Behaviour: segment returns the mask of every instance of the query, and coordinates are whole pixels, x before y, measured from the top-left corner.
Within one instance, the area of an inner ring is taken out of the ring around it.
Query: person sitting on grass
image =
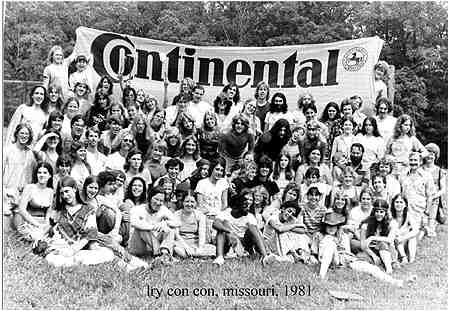
[[[197,202],[195,198],[195,193],[191,190],[183,193],[184,197],[182,200],[182,209],[176,211],[174,214],[178,219],[180,223],[180,227],[177,230],[175,240],[174,253],[182,258],[191,257],[205,257],[214,256],[215,252],[215,246],[211,244],[206,244],[206,216],[197,210]]]
[[[396,250],[398,254],[400,264],[411,263],[415,261],[415,259],[417,248],[417,237],[419,233],[419,229],[418,224],[413,221],[409,214],[408,205],[407,199],[400,194],[397,194],[392,200],[391,208],[390,209],[393,220],[391,221],[395,222],[398,229],[394,239],[394,243]],[[407,247],[409,256],[406,255],[405,247]]]
[[[273,254],[268,255],[264,243],[263,238],[257,227],[257,221],[253,214],[249,213],[250,206],[253,204],[253,196],[250,190],[244,189],[241,194],[241,199],[236,201],[232,208],[228,208],[218,214],[213,224],[213,228],[217,230],[216,243],[216,258],[212,263],[219,265],[224,265],[224,255],[232,248],[234,253],[238,256],[245,256],[246,252],[255,247],[263,257],[262,261],[263,265],[270,264],[276,260],[276,256]]]
[[[416,277],[415,275],[411,275],[405,280],[396,279],[379,268],[379,267],[362,260],[358,258],[350,252],[350,247],[345,238],[342,238],[342,226],[345,222],[345,217],[336,213],[327,213],[324,218],[321,231],[312,247],[318,254],[320,265],[319,275],[323,279],[325,279],[330,265],[343,266],[347,266],[355,271],[367,273],[380,280],[399,287],[403,287],[407,283],[413,282]]]
[[[378,266],[378,265],[383,264],[387,273],[392,274],[392,263],[393,259],[392,255],[393,249],[393,243],[396,232],[395,223],[389,220],[388,209],[388,203],[383,200],[376,200],[373,204],[373,209],[370,216],[362,223],[360,232],[361,236],[361,245],[363,252],[361,255],[368,261],[373,263]]]
[[[277,255],[277,260],[280,261],[294,262],[299,259],[299,255],[297,254],[297,250],[302,248],[305,235],[300,235],[305,232],[304,224],[298,221],[297,217],[300,212],[300,208],[296,200],[282,203],[280,210],[273,214],[267,221],[264,227],[263,235],[265,244],[267,248],[267,251]]]
[[[134,228],[133,234],[130,239],[129,248],[130,253],[137,256],[151,255],[155,257],[160,256],[156,261],[165,264],[169,264],[173,262],[172,254],[173,250],[176,228],[180,227],[180,222],[168,208],[163,205],[164,199],[164,193],[162,187],[156,187],[149,191],[148,202],[144,205],[136,206],[131,213],[131,224]]]

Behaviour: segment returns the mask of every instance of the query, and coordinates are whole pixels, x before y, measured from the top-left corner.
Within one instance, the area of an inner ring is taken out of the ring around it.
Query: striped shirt
[[[316,232],[320,231],[322,220],[327,210],[325,207],[320,205],[313,209],[308,205],[310,204],[306,204],[300,213],[299,218],[303,223],[305,225],[306,233],[310,235],[314,234]]]

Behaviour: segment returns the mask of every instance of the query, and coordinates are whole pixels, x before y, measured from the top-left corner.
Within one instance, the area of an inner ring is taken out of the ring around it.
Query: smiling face
[[[312,109],[311,108],[306,110],[304,116],[305,114],[306,121],[312,120],[315,119],[316,115],[316,112]]]
[[[405,135],[409,133],[411,129],[412,125],[412,124],[411,120],[407,119],[401,124],[401,130],[402,134],[406,134]]]
[[[75,136],[79,136],[83,134],[83,132],[85,124],[83,120],[84,119],[78,119],[77,121],[73,123],[72,128],[73,133]]]
[[[233,100],[233,99],[236,94],[237,90],[236,86],[232,86],[234,87],[229,88],[226,93],[226,95],[227,99],[232,100]]]
[[[63,51],[60,49],[56,49],[53,54],[53,62],[56,64],[62,64],[64,55],[63,56]]]
[[[197,203],[194,197],[190,195],[188,195],[184,198],[183,203],[183,207],[184,211],[188,212],[192,212],[195,208]]]
[[[406,207],[406,203],[402,197],[400,196],[399,196],[395,199],[394,204],[394,208],[397,214],[398,215],[402,215],[404,210]]]
[[[76,204],[76,192],[75,188],[68,186],[64,187],[63,186],[60,190],[60,195],[62,200],[67,204],[72,206]]]
[[[287,156],[283,155],[282,157],[281,155],[280,162],[280,168],[284,169],[287,168],[287,167],[289,163],[289,158]]]
[[[223,178],[225,169],[224,168],[222,165],[218,164],[214,167],[214,168],[211,175],[213,178],[217,180],[218,179]]]
[[[46,167],[41,166],[37,171],[37,180],[38,184],[42,185],[46,185],[51,176],[50,173]]]
[[[352,107],[351,103],[347,104],[342,107],[342,113],[344,117],[351,117],[353,113]]]
[[[309,155],[309,159],[310,163],[315,165],[319,164],[321,158],[321,154],[320,150],[316,149],[315,149],[311,151]]]
[[[157,160],[155,161],[159,161],[162,158],[163,152],[159,146],[154,146],[152,150],[152,159]]]
[[[197,148],[197,146],[195,142],[191,139],[189,139],[186,143],[185,147],[186,153],[190,155],[194,154]]]
[[[365,120],[363,126],[365,130],[367,135],[373,135],[374,128],[371,121],[369,120]]]
[[[381,210],[380,208],[375,210],[375,217],[378,222],[382,221],[386,214],[386,210],[382,209]]]
[[[145,100],[145,92],[141,89],[137,91],[136,98],[136,102],[141,103],[143,103]]]
[[[267,87],[264,85],[262,85],[258,90],[257,96],[259,100],[265,100],[267,97],[268,91],[269,91]]]
[[[47,137],[46,143],[49,149],[55,149],[60,141],[59,137],[57,136],[52,136],[48,138]]]
[[[240,119],[238,119],[234,124],[234,128],[237,133],[239,133],[239,134],[244,132],[245,128],[244,121]]]
[[[343,184],[347,186],[352,186],[354,181],[354,177],[353,175],[349,173],[345,173],[343,177]]]
[[[346,120],[343,124],[343,133],[349,135],[353,133],[353,124],[350,120]]]
[[[94,182],[90,184],[86,187],[86,195],[88,200],[90,200],[96,197],[99,191],[99,187],[97,183],[95,182]]]
[[[49,96],[49,100],[53,103],[54,103],[58,100],[59,96],[59,93],[57,89],[53,87],[52,86],[49,90],[48,94]]]
[[[320,193],[314,192],[311,193],[307,194],[307,198],[309,202],[312,206],[317,206],[319,204],[321,197]]]
[[[32,96],[33,102],[36,105],[41,105],[45,98],[45,89],[42,87],[37,87],[34,91]]]
[[[176,179],[178,176],[180,172],[180,168],[179,165],[174,166],[168,167],[167,171],[168,175],[171,179]]]
[[[368,192],[364,192],[361,196],[360,200],[360,204],[363,209],[366,210],[370,207],[372,202],[372,198],[370,194]]]
[[[388,110],[387,104],[385,103],[380,103],[377,110],[380,117],[383,118],[386,116],[387,116]]]
[[[216,126],[216,119],[213,115],[209,114],[205,117],[205,123],[207,127],[212,128]]]
[[[70,119],[71,118],[79,112],[79,105],[74,99],[67,104],[66,112]]]
[[[99,134],[97,132],[93,131],[89,131],[87,139],[88,141],[89,146],[94,147],[96,147],[98,143],[99,139]]]
[[[289,201],[298,200],[298,196],[297,192],[293,189],[291,189],[287,191],[285,197],[285,201]]]
[[[53,129],[59,132],[60,131],[62,127],[62,123],[63,121],[62,119],[58,117],[58,118],[53,119],[51,122],[51,129]]]
[[[209,171],[209,167],[211,167],[207,164],[202,165],[199,169],[199,173],[201,178],[205,178],[208,177]]]
[[[385,183],[383,181],[382,177],[378,176],[374,178],[372,184],[375,191],[379,193],[383,191],[385,188]]]
[[[135,179],[131,185],[131,192],[134,198],[138,198],[142,195],[144,188],[144,186],[141,180],[137,179]]]
[[[85,84],[78,84],[75,89],[75,94],[78,96],[83,96],[87,93],[88,89],[87,85]]]
[[[256,109],[256,103],[253,101],[251,101],[247,103],[245,107],[245,112],[249,115],[253,115],[255,113]]]
[[[17,142],[21,145],[27,145],[30,139],[30,131],[25,127],[24,127],[20,129],[17,134]]]
[[[195,90],[194,88],[193,95],[193,102],[195,103],[199,103],[201,101],[204,94],[204,91],[202,89],[196,88]]]
[[[86,160],[86,156],[87,152],[85,148],[84,147],[80,147],[82,148],[79,148],[76,152],[78,159],[84,161]]]

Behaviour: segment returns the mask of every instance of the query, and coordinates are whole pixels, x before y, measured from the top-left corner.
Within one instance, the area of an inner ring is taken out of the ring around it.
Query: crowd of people
[[[271,90],[265,81],[258,82],[253,98],[241,98],[239,87],[234,83],[228,83],[212,103],[204,102],[205,89],[188,77],[181,81],[179,91],[170,104],[167,94],[168,81],[164,81],[165,95],[161,101],[142,89],[133,89],[133,80],[120,76],[120,90],[107,75],[93,82],[90,56],[81,54],[66,60],[62,48],[55,45],[50,51],[43,82],[31,90],[29,101],[19,106],[12,117],[7,131],[3,161],[4,213],[11,221],[11,226],[26,240],[32,242],[33,251],[54,265],[96,264],[116,259],[127,270],[148,266],[148,259],[153,257],[153,263],[170,264],[188,257],[214,258],[211,262],[220,266],[229,258],[246,256],[259,257],[264,265],[278,262],[320,265],[319,276],[325,279],[330,265],[343,265],[401,287],[405,282],[392,276],[393,269],[414,262],[423,237],[435,238],[439,208],[446,208],[446,172],[436,164],[440,154],[439,147],[431,141],[425,145],[416,137],[414,117],[404,114],[395,117],[383,77],[388,70],[382,61],[374,68],[375,84],[378,96],[371,116],[361,112],[363,104],[360,96],[352,94],[347,98],[327,103],[320,116],[312,93],[301,93],[293,111],[289,109],[284,92]]]

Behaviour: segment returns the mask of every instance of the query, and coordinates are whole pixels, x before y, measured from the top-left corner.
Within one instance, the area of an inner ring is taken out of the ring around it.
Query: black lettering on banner
[[[228,65],[227,72],[227,78],[228,82],[235,81],[238,87],[244,87],[249,83],[251,79],[249,77],[244,84],[238,84],[238,82],[236,78],[237,75],[245,75],[250,76],[251,74],[251,69],[249,64],[244,60],[236,60],[232,62]],[[241,71],[237,71],[237,66],[240,62],[241,64]]]
[[[223,81],[224,64],[222,60],[218,58],[212,58],[214,59],[206,58],[198,58],[198,59],[200,63],[199,80],[199,84],[204,85],[208,85],[209,87],[209,64],[212,63],[214,64],[213,75],[213,86],[224,86]]]
[[[256,86],[258,82],[263,80],[264,70],[267,64],[269,67],[269,77],[268,81],[269,87],[274,88],[279,88],[278,81],[278,70],[279,64],[275,61],[271,60],[269,61],[254,61],[254,80],[253,78],[254,83],[253,83],[252,87],[256,87]]]
[[[297,62],[297,52],[294,52],[293,54],[286,59],[283,63],[285,64],[284,77],[284,82],[282,86],[284,88],[293,88],[297,85],[294,84],[295,65]]]

